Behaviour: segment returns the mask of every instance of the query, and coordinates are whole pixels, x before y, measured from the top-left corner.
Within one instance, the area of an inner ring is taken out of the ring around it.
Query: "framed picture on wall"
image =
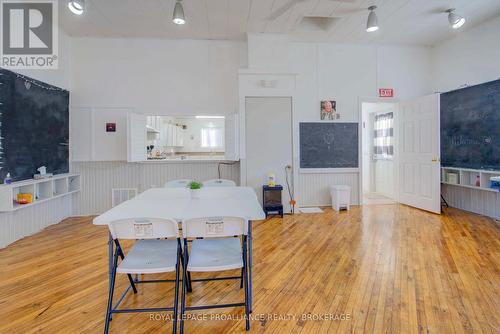
[[[323,100],[322,102],[321,100],[320,111],[320,119],[323,120],[333,120],[340,119],[340,115],[337,111],[337,105],[336,101],[332,100]]]

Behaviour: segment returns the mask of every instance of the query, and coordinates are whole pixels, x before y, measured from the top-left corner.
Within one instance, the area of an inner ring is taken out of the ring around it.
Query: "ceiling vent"
[[[301,32],[328,32],[336,25],[340,18],[334,17],[310,16],[304,16],[297,26],[295,30]]]

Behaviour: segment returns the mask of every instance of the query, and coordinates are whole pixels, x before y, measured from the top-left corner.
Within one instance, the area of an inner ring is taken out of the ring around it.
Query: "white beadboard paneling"
[[[491,192],[478,189],[468,188],[457,186],[442,184],[441,189],[442,194],[449,206],[498,219],[500,219],[500,193]]]
[[[64,196],[41,203],[37,204],[11,212],[0,213],[0,249],[17,240],[35,233],[50,225],[55,224],[72,215],[71,196]]]
[[[136,188],[141,192],[152,187],[162,187],[166,181],[178,179],[191,178],[202,181],[218,177],[218,162],[198,162],[164,163],[159,162],[131,163],[113,161],[115,162],[76,162],[72,164],[73,172],[81,175],[82,188],[80,193],[76,194],[73,199],[73,215],[95,215],[100,214],[111,208],[112,204],[111,188]],[[221,177],[239,182],[239,163],[232,165],[221,165]]]
[[[308,173],[303,173],[299,175],[300,194],[301,198],[299,200],[300,206],[327,206],[331,205],[330,188],[331,185],[349,185],[351,188],[351,205],[355,205],[359,204],[359,183],[358,181],[359,175],[356,171],[355,173],[320,173],[316,174]]]

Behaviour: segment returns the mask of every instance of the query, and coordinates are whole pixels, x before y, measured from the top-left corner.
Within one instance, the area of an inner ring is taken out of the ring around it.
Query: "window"
[[[223,146],[222,129],[220,128],[202,128],[201,131],[201,147],[206,148],[218,148]]]
[[[374,125],[374,159],[386,159],[390,160],[393,159],[394,150],[393,137],[394,130],[393,129],[393,114],[391,111],[390,113],[380,114],[375,116]]]

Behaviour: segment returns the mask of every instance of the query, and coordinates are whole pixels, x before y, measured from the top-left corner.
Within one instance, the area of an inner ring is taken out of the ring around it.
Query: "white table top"
[[[185,219],[200,217],[219,216],[235,216],[244,217],[249,220],[260,220],[265,219],[265,215],[253,189],[249,187],[207,187],[199,190],[199,198],[195,199],[191,198],[190,190],[179,188],[156,188],[150,189],[140,194],[133,199],[120,204],[94,219],[93,222],[96,225],[107,225],[109,222],[121,219],[142,217],[146,218],[171,218],[181,221]]]

